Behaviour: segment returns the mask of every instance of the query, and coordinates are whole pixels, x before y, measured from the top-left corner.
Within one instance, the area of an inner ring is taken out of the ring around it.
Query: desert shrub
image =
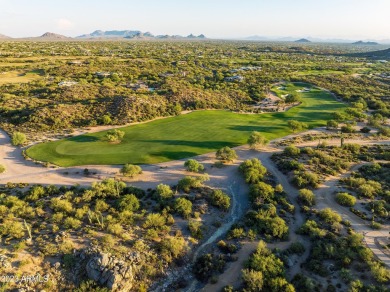
[[[224,193],[220,190],[214,190],[210,196],[211,204],[226,211],[227,210],[229,209],[230,205],[230,197],[226,194]]]
[[[139,209],[140,207],[140,203],[138,199],[135,195],[131,194],[129,194],[122,197],[118,200],[118,206],[121,211],[129,211],[133,212]]]
[[[244,229],[242,228],[234,228],[229,231],[228,238],[233,239],[231,238],[235,239],[240,238],[245,238],[246,234]]]
[[[233,162],[238,157],[235,151],[229,147],[228,148],[227,146],[220,149],[216,152],[216,158],[221,161],[224,162]]]
[[[304,171],[302,172],[298,171],[294,171],[294,174],[293,183],[297,186],[301,188],[302,187],[308,187],[317,188],[320,180],[317,174],[309,172]]]
[[[143,226],[145,228],[161,229],[166,223],[166,218],[162,215],[158,213],[150,213],[152,214],[148,214],[144,223]]]
[[[267,172],[267,170],[256,157],[252,159],[249,159],[244,161],[239,167],[240,172],[242,172],[247,183],[257,183],[263,180],[264,176]]]
[[[253,202],[258,205],[259,205],[265,202],[272,202],[272,201],[274,197],[274,190],[272,186],[268,184],[263,182],[259,182],[250,186],[250,197],[252,201]]]
[[[0,174],[4,173],[6,170],[5,166],[1,164],[0,165]]]
[[[140,166],[131,164],[125,164],[120,171],[121,174],[128,177],[133,177],[137,175],[142,173],[142,168]]]
[[[82,223],[81,221],[75,218],[71,217],[67,217],[64,221],[63,223],[65,228],[70,229],[79,229],[81,227]]]
[[[188,223],[188,229],[190,230],[191,236],[197,239],[199,239],[203,238],[202,224],[200,221],[192,220]]]
[[[290,254],[296,254],[301,255],[305,252],[305,248],[303,244],[300,242],[293,242],[286,251]]]
[[[115,130],[111,130],[106,133],[105,138],[110,142],[121,142],[125,135],[125,132],[117,129],[113,129]]]
[[[288,122],[288,127],[294,132],[299,132],[304,130],[308,128],[308,125],[306,123],[297,121],[295,120],[291,120],[289,121]]]
[[[334,224],[332,223],[338,222],[338,223],[342,221],[342,217],[336,212],[329,208],[324,208],[326,209],[321,210],[318,214],[322,220],[323,219],[326,223],[330,224]]]
[[[243,269],[242,272],[242,279],[245,287],[245,291],[262,291],[262,288],[264,284],[264,281],[262,272],[249,269]]]
[[[14,238],[19,239],[25,236],[25,231],[22,223],[13,219],[7,219],[3,221],[3,222],[0,226],[0,233],[1,235],[6,236],[10,238]]]
[[[301,204],[311,207],[311,206],[315,205],[315,197],[314,193],[310,190],[306,189],[300,189],[299,192],[298,199]]]
[[[25,144],[27,141],[26,135],[24,133],[18,132],[14,132],[12,136],[12,141],[11,139],[12,145],[17,146]]]
[[[197,188],[202,186],[203,182],[207,181],[209,180],[209,176],[206,174],[198,177],[196,177],[186,176],[178,182],[178,188],[182,190],[187,193],[190,192],[191,188]]]
[[[53,198],[52,200],[51,198],[51,208],[56,212],[64,212],[68,214],[72,213],[73,212],[73,208],[72,203],[64,199],[57,198]]]
[[[123,235],[124,231],[123,227],[118,223],[111,223],[113,224],[108,224],[107,226],[107,230],[108,232],[117,236],[119,236]]]
[[[165,199],[169,199],[173,197],[173,192],[169,185],[161,184],[160,184],[156,187],[156,191],[160,198],[164,200]]]
[[[268,144],[269,142],[270,141],[263,136],[259,132],[253,131],[250,135],[247,142],[249,145],[251,149],[258,149]]]
[[[194,159],[189,159],[184,163],[184,167],[185,165],[187,171],[194,172],[199,172],[204,171],[204,166],[196,160]]]
[[[287,156],[298,156],[300,153],[301,152],[299,148],[295,146],[287,146],[283,151],[283,153]]]
[[[341,205],[345,206],[350,207],[354,206],[356,202],[356,198],[353,196],[347,193],[338,193],[336,196],[336,201]]]
[[[165,238],[161,241],[160,246],[161,254],[162,254],[164,258],[168,259],[168,261],[178,258],[184,254],[187,248],[187,244],[185,240],[182,236],[176,236],[174,237],[170,236]]]
[[[175,210],[175,211],[179,213],[185,218],[189,218],[192,212],[192,202],[182,197],[175,199],[175,206],[174,204]]]

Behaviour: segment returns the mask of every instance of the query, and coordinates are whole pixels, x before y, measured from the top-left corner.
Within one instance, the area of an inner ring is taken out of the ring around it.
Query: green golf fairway
[[[190,157],[214,151],[224,146],[234,147],[245,144],[251,131],[256,131],[260,132],[269,139],[279,138],[292,133],[286,123],[292,119],[305,122],[312,128],[325,125],[327,120],[331,119],[330,113],[344,109],[345,105],[335,100],[333,96],[329,93],[313,87],[311,91],[306,93],[301,93],[302,104],[285,112],[261,114],[239,114],[228,111],[199,111],[184,115],[157,120],[142,124],[131,125],[120,129],[126,133],[124,138],[120,144],[111,144],[105,140],[106,131],[78,136],[57,141],[34,145],[27,150],[27,154],[32,158],[41,161],[50,162],[60,166],[119,164],[131,163],[136,164],[151,164]],[[274,90],[279,94],[285,94],[309,85],[300,83],[287,84],[285,90]]]

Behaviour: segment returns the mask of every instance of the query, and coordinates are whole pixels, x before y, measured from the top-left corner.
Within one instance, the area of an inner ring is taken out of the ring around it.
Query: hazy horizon
[[[205,0],[200,0],[196,2],[173,0],[160,1],[154,0],[145,0],[141,3],[137,1],[114,0],[110,1],[73,0],[61,1],[38,0],[34,1],[21,0],[17,2],[8,0],[0,0],[1,9],[0,14],[0,33],[13,37],[29,37],[38,36],[48,31],[73,37],[99,30],[139,30],[144,32],[148,31],[156,35],[163,34],[175,35],[204,34],[210,38],[230,39],[247,37],[257,35],[265,37],[307,37],[327,39],[366,40],[390,40],[390,21],[388,21],[388,11],[390,11],[390,0],[375,0],[373,5],[361,0],[330,0],[323,3],[317,3],[311,0],[298,0],[293,2],[286,0],[268,1],[245,0],[240,3],[230,0],[215,0],[211,3]]]

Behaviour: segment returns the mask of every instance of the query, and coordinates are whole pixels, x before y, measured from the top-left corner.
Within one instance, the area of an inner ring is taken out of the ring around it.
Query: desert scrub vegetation
[[[75,275],[75,265],[84,265],[81,254],[93,261],[93,254],[103,256],[109,255],[133,267],[131,284],[137,288],[148,287],[163,276],[163,271],[168,268],[179,269],[183,262],[183,258],[197,243],[210,234],[210,227],[202,224],[205,220],[201,217],[209,210],[213,210],[218,218],[225,216],[230,204],[230,197],[221,191],[210,189],[198,183],[190,186],[189,193],[173,192],[174,187],[161,184],[154,190],[144,191],[111,178],[95,183],[88,187],[75,186],[63,187],[34,185],[30,186],[11,184],[0,188],[0,238],[2,247],[0,253],[10,255],[9,262],[11,266],[2,267],[0,271],[14,274],[22,270],[11,268],[18,262],[18,258],[22,253],[26,260],[35,261],[38,271],[46,271],[52,275],[59,274],[67,280],[52,283],[54,289],[81,289],[89,279],[86,274]],[[57,271],[45,261],[49,257],[57,261],[65,268]],[[187,225],[174,225],[179,218],[185,218]],[[34,288],[43,290],[44,284],[37,282]],[[72,282],[71,277],[76,277],[81,283]],[[98,285],[91,282],[90,286]],[[137,260],[134,265],[134,256]]]
[[[242,226],[236,226],[232,227],[232,230],[239,228],[245,228],[245,232],[250,230],[256,232],[257,234],[265,236],[267,240],[277,239],[275,238],[284,239],[288,236],[288,226],[283,218],[288,218],[287,214],[293,212],[294,206],[289,203],[281,186],[275,184],[271,176],[267,174],[267,170],[258,159],[254,158],[243,162],[239,168],[246,181],[250,184],[249,196],[252,206],[252,210],[248,211],[244,219]]]
[[[349,206],[351,211],[363,219],[370,220],[374,223],[387,223],[389,219],[390,205],[390,186],[388,178],[390,174],[390,163],[383,163],[373,162],[371,163],[360,166],[357,171],[351,173],[351,176],[341,179],[340,182],[347,193],[341,193],[348,196],[348,201],[339,202],[339,198],[340,194],[336,194],[336,199],[341,205]],[[379,225],[373,224],[375,228],[381,226]]]
[[[361,161],[365,161],[375,159],[387,159],[388,153],[388,146],[384,145],[366,146],[347,143],[342,146],[328,146],[320,144],[318,147],[307,147],[301,148],[294,146],[287,146],[282,153],[273,154],[272,158],[279,170],[289,176],[294,184],[300,188],[317,188],[322,179],[342,173],[348,170],[352,164],[355,164]]]
[[[310,254],[303,266],[303,270],[292,279],[292,283],[296,289],[308,289],[309,286],[316,290],[321,287],[329,290],[331,286],[347,290],[359,285],[364,289],[372,289],[380,291],[384,291],[390,280],[390,273],[382,263],[378,262],[371,250],[367,247],[363,241],[363,236],[348,228],[348,223],[343,221],[340,215],[331,209],[327,208],[317,212],[312,210],[307,213],[308,219],[299,229],[298,233],[308,237],[311,242]],[[330,277],[338,280],[329,282],[326,287],[322,284],[325,283],[321,279],[330,279]]]

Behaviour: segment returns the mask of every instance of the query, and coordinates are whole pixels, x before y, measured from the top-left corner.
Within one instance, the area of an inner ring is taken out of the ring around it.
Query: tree
[[[5,166],[1,164],[0,165],[0,174],[5,172],[6,170]]]
[[[137,175],[142,173],[142,168],[140,166],[131,164],[125,164],[120,171],[120,172],[123,176],[132,177],[136,176]]]
[[[230,206],[230,197],[226,194],[224,193],[220,190],[214,190],[210,197],[211,201],[211,204],[224,210],[228,210]]]
[[[306,123],[300,122],[296,120],[291,120],[287,122],[290,129],[294,132],[297,132],[302,131],[308,128],[308,125]]]
[[[249,269],[243,269],[242,272],[242,277],[245,287],[245,291],[254,291],[252,292],[258,291],[262,291],[262,288],[264,283],[263,276],[262,272]]]
[[[250,196],[252,200],[256,204],[260,204],[265,202],[267,203],[272,201],[274,197],[274,190],[272,186],[264,182],[261,182],[251,185],[250,190]]]
[[[169,185],[161,184],[159,184],[156,189],[157,193],[160,197],[160,198],[164,199],[168,199],[172,197],[173,196],[173,192]]]
[[[341,205],[345,206],[350,207],[354,206],[356,202],[356,198],[353,196],[347,193],[338,193],[336,196],[336,201]]]
[[[304,205],[309,206],[309,207],[315,205],[315,197],[314,193],[310,190],[306,189],[301,189],[299,192],[298,198],[300,202]]]
[[[175,259],[183,255],[185,252],[187,248],[187,244],[183,237],[181,236],[176,236],[174,237],[171,236],[164,238],[161,242],[160,246],[162,255],[169,259],[170,262],[172,258]]]
[[[107,132],[105,136],[108,141],[113,143],[114,142],[121,142],[125,135],[125,132],[117,129],[115,129]]]
[[[204,166],[196,160],[194,159],[188,159],[184,164],[185,168],[186,166],[187,171],[194,172],[199,172],[204,171]]]
[[[192,220],[188,223],[188,229],[190,230],[191,236],[197,239],[201,239],[203,236],[202,227],[202,223],[198,221]]]
[[[249,137],[247,141],[251,149],[257,150],[258,149],[268,144],[269,142],[269,140],[262,136],[261,133],[254,131],[253,131]]]
[[[178,182],[178,188],[182,190],[187,193],[189,193],[192,187],[193,188],[197,188],[202,186],[203,182],[207,181],[209,180],[209,176],[207,174],[197,177],[186,176]]]
[[[14,132],[12,136],[12,145],[17,146],[22,145],[26,143],[27,139],[25,134],[20,132]]]
[[[232,162],[238,157],[235,151],[229,147],[225,146],[217,151],[216,153],[216,157],[217,159],[222,161],[223,162]]]
[[[180,213],[184,218],[189,218],[189,217],[192,212],[192,202],[182,197],[179,198],[175,200],[175,208],[176,212]]]
[[[300,100],[299,94],[296,92],[294,92],[290,94],[285,98],[285,102],[288,103],[292,103],[299,102]]]

